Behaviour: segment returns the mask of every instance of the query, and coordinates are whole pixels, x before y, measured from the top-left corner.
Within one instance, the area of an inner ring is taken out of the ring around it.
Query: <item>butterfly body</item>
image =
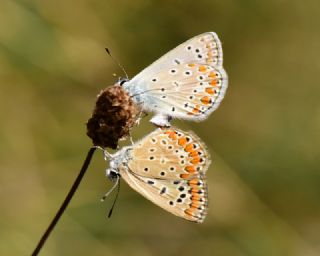
[[[170,126],[170,117],[194,121],[200,121],[206,119],[212,111],[218,107],[224,96],[228,82],[227,75],[222,65],[223,57],[221,43],[215,32],[209,32],[194,37],[170,51],[130,80],[123,83],[123,87],[138,105],[146,112],[153,112],[157,115],[150,121],[159,126]]]
[[[205,175],[210,163],[210,157],[203,144],[194,134],[181,131],[176,128],[164,129],[159,128],[138,142],[131,146],[123,148],[111,157],[110,164],[110,169],[107,170],[107,176],[111,179],[117,174],[123,178],[132,188],[157,205],[178,216],[191,221],[202,222],[206,216],[207,208],[207,187],[205,179]]]

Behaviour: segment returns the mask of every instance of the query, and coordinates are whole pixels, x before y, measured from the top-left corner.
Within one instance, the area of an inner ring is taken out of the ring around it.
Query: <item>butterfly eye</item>
[[[108,177],[110,181],[114,182],[115,181],[119,178],[120,174],[117,172],[113,170],[110,170],[108,173]]]
[[[119,83],[121,87],[125,82],[129,81],[130,80],[123,78],[121,79],[120,79]]]

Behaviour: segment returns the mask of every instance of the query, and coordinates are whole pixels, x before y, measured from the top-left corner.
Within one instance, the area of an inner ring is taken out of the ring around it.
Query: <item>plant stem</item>
[[[89,151],[81,169],[75,181],[60,208],[56,214],[52,221],[38,243],[32,254],[32,256],[34,256],[38,255],[38,254],[45,243],[50,234],[53,230],[66,208],[70,202],[80,183],[89,165],[93,155],[96,149],[96,147],[91,147]]]

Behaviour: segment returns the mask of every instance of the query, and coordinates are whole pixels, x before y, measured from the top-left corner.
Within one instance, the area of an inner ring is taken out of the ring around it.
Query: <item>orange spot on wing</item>
[[[190,208],[186,210],[185,209],[185,213],[190,216],[193,216],[193,211],[195,210]]]
[[[211,98],[207,96],[205,96],[201,98],[201,102],[206,105],[210,104],[211,102]]]
[[[193,179],[189,181],[188,184],[191,185],[197,185],[198,186],[199,179]]]
[[[193,201],[201,201],[199,200],[203,197],[196,193],[194,194],[192,194],[191,199]]]
[[[190,67],[194,67],[196,65],[192,63],[191,63],[187,65]]]
[[[186,169],[185,170],[190,173],[194,173],[196,170],[194,166],[188,166],[184,168]]]
[[[192,202],[191,207],[192,208],[197,209],[200,205],[199,201],[194,201],[196,202]]]
[[[212,86],[216,86],[217,85],[217,81],[218,80],[214,79],[210,81],[210,85]]]
[[[208,76],[211,78],[216,78],[216,74],[213,70],[212,72],[210,72]]]
[[[192,112],[195,113],[199,113],[200,111],[200,107],[201,106],[197,105],[193,108]]]
[[[192,196],[198,195],[199,189],[195,188],[192,188],[191,191]]]
[[[193,151],[189,153],[190,158],[191,157],[195,157],[199,155],[198,151]]]
[[[171,131],[167,131],[166,134],[168,134],[170,139],[175,140],[177,139],[177,135],[176,132],[169,130]]]
[[[200,157],[196,157],[192,159],[191,162],[193,164],[198,164],[200,161]]]
[[[204,65],[200,65],[198,70],[201,72],[205,72],[207,69]]]
[[[188,174],[182,174],[179,176],[183,179],[185,179],[189,177],[190,176],[189,172]]]
[[[178,139],[178,143],[180,146],[184,146],[187,142],[187,141],[185,137],[181,137],[183,138]]]
[[[213,88],[209,87],[208,86],[205,90],[208,94],[213,95],[215,92]]]
[[[187,144],[184,150],[187,152],[189,152],[193,151],[193,145],[194,144],[191,143]]]

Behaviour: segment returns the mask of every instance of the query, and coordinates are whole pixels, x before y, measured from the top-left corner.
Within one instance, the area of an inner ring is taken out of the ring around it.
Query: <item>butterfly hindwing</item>
[[[204,179],[200,177],[189,180],[175,180],[153,179],[139,176],[126,170],[121,171],[121,166],[120,171],[122,177],[132,188],[157,205],[177,216],[184,218],[191,221],[199,222],[203,222],[207,212],[208,203],[207,202],[207,186]]]

